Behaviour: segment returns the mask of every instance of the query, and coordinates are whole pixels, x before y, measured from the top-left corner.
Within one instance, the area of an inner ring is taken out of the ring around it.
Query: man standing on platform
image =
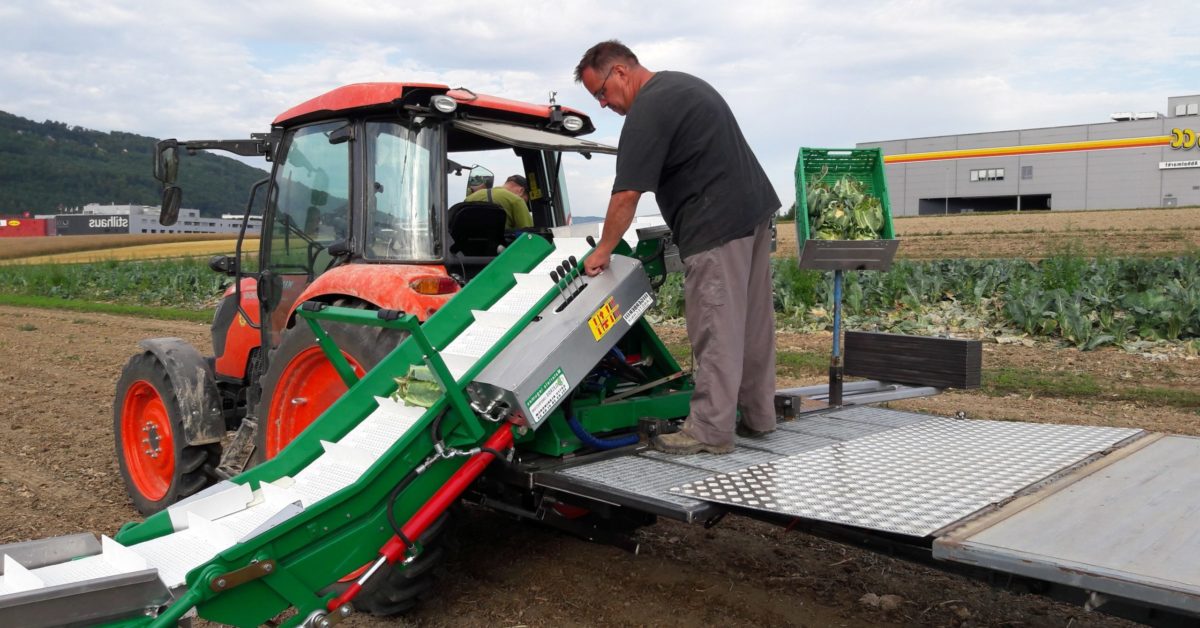
[[[685,315],[693,354],[695,388],[688,417],[681,432],[655,437],[654,448],[671,454],[726,453],[734,448],[734,434],[755,438],[775,430],[775,346],[770,251],[770,219],[781,204],[756,157],[747,144],[728,105],[716,90],[698,77],[675,71],[653,72],[640,65],[631,49],[612,39],[589,48],[575,69],[575,78],[604,106],[626,118],[618,147],[616,176],[600,241],[585,262],[586,273],[595,276],[609,265],[611,254],[631,224],[642,193],[654,193],[665,220],[671,228],[685,266]]]

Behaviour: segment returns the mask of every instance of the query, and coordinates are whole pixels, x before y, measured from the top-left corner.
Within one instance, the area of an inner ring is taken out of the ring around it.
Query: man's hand
[[[642,193],[638,191],[626,190],[615,193],[611,196],[600,240],[584,263],[584,270],[588,276],[596,276],[610,265],[612,252],[622,240],[622,236],[632,223],[638,201]]]
[[[584,260],[584,267],[585,271],[588,276],[596,276],[609,266],[611,259],[611,251],[602,249],[601,246],[597,246],[589,256]]]

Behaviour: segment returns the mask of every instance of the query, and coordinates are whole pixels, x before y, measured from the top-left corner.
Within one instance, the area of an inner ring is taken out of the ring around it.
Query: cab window
[[[331,259],[325,251],[331,243],[347,238],[349,223],[350,170],[349,161],[350,142],[330,143],[331,136],[346,127],[346,121],[334,121],[297,129],[288,139],[283,163],[277,168],[274,188],[271,197],[274,218],[269,228],[269,255],[266,267],[281,273],[300,273],[311,274],[321,272]]]

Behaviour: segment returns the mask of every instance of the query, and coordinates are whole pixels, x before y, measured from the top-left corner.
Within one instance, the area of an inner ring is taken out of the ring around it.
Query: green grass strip
[[[828,373],[830,364],[830,355],[807,352],[777,351],[776,356],[777,370],[787,376],[795,377],[819,375]]]
[[[156,307],[95,302],[73,299],[0,293],[0,305],[41,308],[57,310],[132,316],[165,320],[178,320],[208,323],[212,321],[213,315],[212,310],[204,311],[167,307]]]
[[[1137,402],[1158,406],[1169,406],[1187,409],[1200,409],[1200,392],[1173,388],[1146,386],[1114,386],[1108,383],[1103,384],[1087,373],[1047,372],[1024,369],[1003,368],[984,370],[982,391],[991,395],[1016,394],[1056,398],[1089,398],[1111,401],[1115,400]]]

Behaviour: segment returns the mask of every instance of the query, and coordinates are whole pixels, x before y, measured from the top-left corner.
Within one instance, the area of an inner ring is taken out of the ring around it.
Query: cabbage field
[[[1055,338],[1082,349],[1140,341],[1200,339],[1200,253],[1164,258],[1088,258],[1069,252],[1034,262],[1018,259],[969,259],[922,261],[898,260],[888,272],[846,272],[842,310],[846,328],[923,335],[947,334],[972,337],[998,337],[1020,335]],[[774,291],[777,325],[802,331],[831,329],[833,310],[832,287],[828,273],[800,270],[793,260],[775,259]],[[682,281],[674,276],[660,290],[659,315],[670,317],[683,316]]]

